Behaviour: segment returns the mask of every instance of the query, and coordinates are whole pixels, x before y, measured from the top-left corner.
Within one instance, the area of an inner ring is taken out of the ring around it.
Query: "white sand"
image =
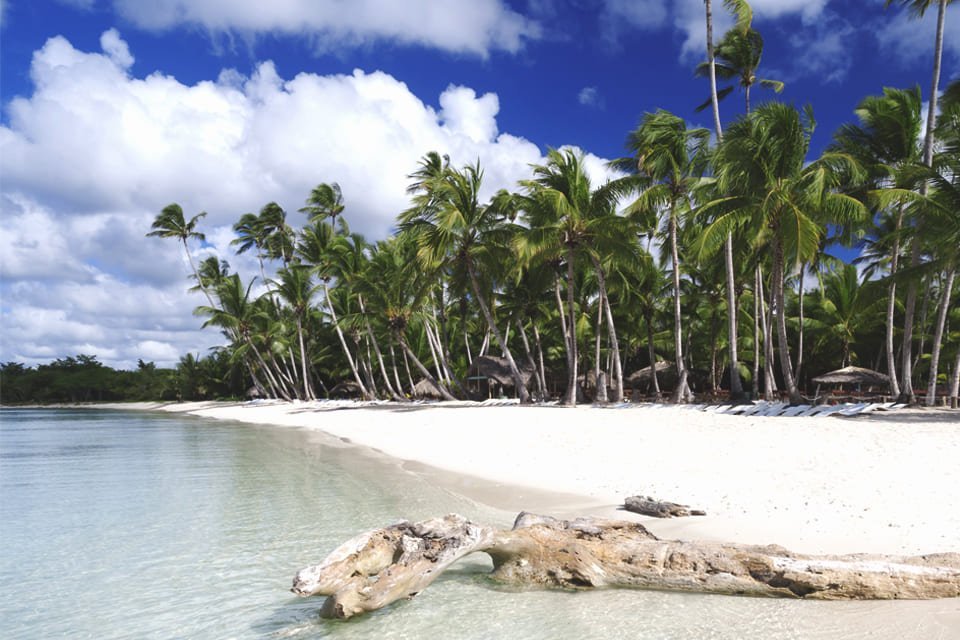
[[[960,550],[960,411],[907,410],[854,418],[780,418],[729,416],[675,407],[618,409],[499,406],[481,407],[460,403],[423,406],[384,405],[357,409],[340,403],[255,403],[239,404],[140,405],[227,420],[317,429],[394,457],[513,486],[504,491],[522,492],[521,486],[582,497],[597,506],[589,512],[640,520],[661,537],[779,544],[797,552],[917,554]],[[612,510],[626,497],[637,493],[705,509],[707,517],[658,520]],[[516,508],[516,497],[505,496],[499,507]],[[525,507],[534,511],[548,505],[543,502]]]

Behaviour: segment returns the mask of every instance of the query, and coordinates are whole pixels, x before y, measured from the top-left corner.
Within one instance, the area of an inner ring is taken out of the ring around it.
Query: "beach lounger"
[[[858,404],[849,405],[845,408],[841,409],[838,413],[843,416],[847,417],[851,417],[859,414],[863,412],[869,404],[867,403],[856,403]]]
[[[742,415],[754,415],[760,412],[765,410],[770,407],[770,402],[762,401],[748,408],[742,412]]]
[[[774,417],[780,415],[789,405],[786,403],[774,403],[769,406],[765,409],[753,415],[770,417]]]
[[[741,414],[748,409],[753,407],[753,404],[742,404],[738,405],[731,406],[726,412],[727,414],[734,415]]]
[[[779,415],[786,417],[791,417],[798,416],[804,413],[810,409],[811,405],[800,404],[795,406],[789,407]]]

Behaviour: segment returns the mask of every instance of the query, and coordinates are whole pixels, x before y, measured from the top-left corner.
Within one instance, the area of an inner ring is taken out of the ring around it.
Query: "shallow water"
[[[480,554],[462,561],[416,598],[346,623],[319,620],[320,598],[300,599],[287,592],[294,573],[358,532],[403,518],[418,519],[454,511],[485,522],[508,525],[514,514],[490,508],[432,484],[394,461],[353,448],[317,432],[226,423],[174,415],[116,411],[2,410],[0,416],[0,637],[6,638],[536,638],[770,638],[954,638],[960,636],[960,601],[829,603],[752,599],[626,590],[573,593],[505,590],[484,578],[490,562]]]

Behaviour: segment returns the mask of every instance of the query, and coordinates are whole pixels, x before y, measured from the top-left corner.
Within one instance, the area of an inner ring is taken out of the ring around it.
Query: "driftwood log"
[[[948,553],[909,557],[868,555],[812,556],[792,553],[781,547],[659,540],[638,523],[583,517],[570,522],[521,512],[510,531],[498,530],[471,522],[456,514],[415,523],[403,522],[356,536],[333,551],[322,564],[300,570],[294,579],[292,591],[300,596],[327,595],[320,612],[323,617],[348,618],[418,594],[454,561],[475,551],[485,551],[494,561],[493,580],[526,587],[567,588],[633,587],[723,594],[817,599],[920,599],[960,597],[960,554]]]
[[[705,511],[696,509],[691,509],[686,505],[682,505],[670,502],[657,500],[648,496],[632,496],[625,499],[624,506],[625,510],[643,515],[661,518],[683,517],[690,516],[702,516],[706,515]]]

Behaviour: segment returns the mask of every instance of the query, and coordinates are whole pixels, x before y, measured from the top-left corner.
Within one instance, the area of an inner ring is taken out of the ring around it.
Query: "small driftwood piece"
[[[691,509],[687,506],[665,501],[660,501],[648,496],[632,496],[625,499],[624,506],[625,510],[643,515],[661,518],[683,517],[690,516],[702,516],[706,515],[705,511],[695,509]]]
[[[300,571],[294,579],[293,592],[302,596],[321,594],[329,596],[320,611],[323,617],[345,618],[382,607],[398,599],[414,597],[454,561],[474,551],[485,551],[494,561],[493,580],[525,587],[574,588],[628,587],[724,594],[816,599],[920,599],[960,597],[960,554],[949,553],[910,557],[870,555],[816,556],[796,554],[776,545],[763,546],[659,540],[638,523],[584,517],[569,522],[522,512],[509,532],[474,524],[461,516],[451,515],[414,524],[406,522],[362,534],[337,548],[322,564]]]

